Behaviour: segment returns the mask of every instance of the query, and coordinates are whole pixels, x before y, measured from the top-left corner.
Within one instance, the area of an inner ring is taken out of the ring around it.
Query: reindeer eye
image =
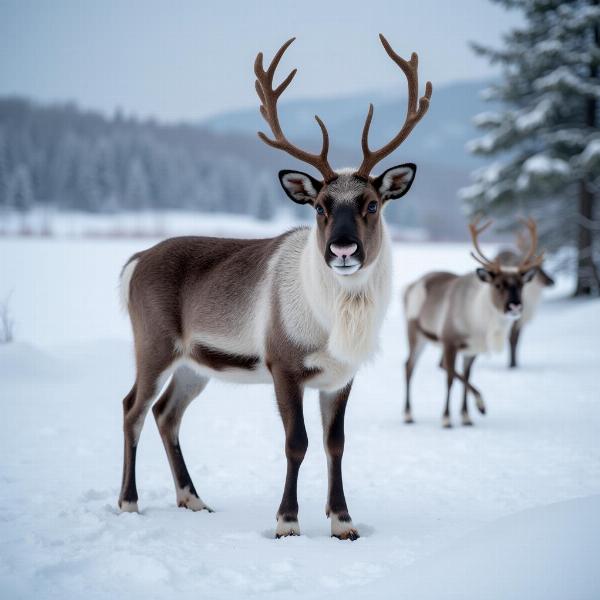
[[[325,214],[325,210],[324,209],[321,205],[317,205],[316,207],[316,211],[318,215],[322,215],[321,216]]]
[[[370,213],[376,213],[377,209],[377,202],[373,201],[369,203],[367,207],[367,211]]]

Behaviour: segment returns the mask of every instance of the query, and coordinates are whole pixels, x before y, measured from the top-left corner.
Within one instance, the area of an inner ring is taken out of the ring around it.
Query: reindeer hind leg
[[[443,350],[443,360],[447,376],[447,391],[444,411],[442,418],[442,424],[444,428],[449,428],[452,426],[450,416],[450,407],[451,391],[454,379],[457,375],[455,371],[456,349],[452,344],[446,343],[445,342]]]
[[[407,331],[409,347],[409,355],[405,364],[405,374],[406,384],[404,416],[404,422],[410,424],[414,422],[411,409],[410,388],[410,384],[414,370],[419,357],[425,345],[426,341],[424,337],[419,331],[416,319],[410,319],[407,324]]]
[[[213,512],[202,500],[197,493],[187,468],[181,449],[179,438],[180,425],[184,412],[193,400],[201,393],[208,383],[208,378],[196,374],[193,370],[186,366],[182,366],[174,374],[171,382],[163,394],[153,407],[153,412],[165,449],[175,485],[177,505],[195,511],[206,510]]]
[[[470,388],[469,380],[470,376],[471,368],[475,359],[475,356],[464,356],[463,359],[463,401],[461,413],[462,424],[465,426],[471,426],[473,423],[469,415],[468,408],[468,392]]]
[[[122,512],[138,512],[138,497],[135,474],[137,447],[147,412],[150,407],[157,397],[168,376],[168,370],[170,359],[167,354],[161,358],[155,352],[154,359],[146,363],[142,362],[139,367],[136,382],[127,396],[123,399],[124,464],[121,489],[118,504]]]

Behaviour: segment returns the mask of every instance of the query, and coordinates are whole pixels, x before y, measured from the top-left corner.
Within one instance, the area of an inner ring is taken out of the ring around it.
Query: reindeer
[[[522,294],[526,285],[533,280],[543,259],[543,254],[536,255],[537,243],[537,232],[535,224],[530,218],[526,223],[531,239],[529,249],[516,266],[504,266],[497,260],[490,260],[483,254],[478,241],[479,235],[491,225],[491,220],[479,227],[479,221],[470,224],[469,228],[475,252],[471,252],[472,257],[482,265],[474,271],[461,276],[448,272],[433,272],[425,275],[408,286],[404,295],[404,302],[409,348],[409,355],[405,365],[406,391],[404,418],[406,423],[413,423],[410,399],[410,382],[417,360],[427,341],[441,344],[443,352],[441,365],[447,376],[447,392],[442,421],[443,427],[451,427],[449,407],[452,384],[455,378],[463,382],[462,425],[473,425],[469,415],[467,399],[468,391],[473,394],[479,412],[485,415],[486,409],[481,393],[470,382],[471,370],[476,356],[481,353],[502,351],[509,328],[523,316]],[[458,373],[455,368],[456,358],[459,353],[463,355],[463,374]]]
[[[513,368],[517,367],[517,348],[522,330],[525,324],[532,320],[541,299],[542,292],[544,288],[553,286],[555,282],[547,273],[540,264],[536,274],[530,284],[524,288],[522,298],[523,308],[521,318],[515,321],[510,328],[509,336],[510,354],[509,367]],[[524,242],[523,236],[519,235],[517,239],[517,245],[519,252],[508,249],[502,251],[498,253],[495,259],[501,265],[507,267],[515,267],[519,265],[526,251],[526,246]]]
[[[362,134],[363,163],[356,169],[333,170],[328,161],[329,136],[324,123],[316,116],[322,135],[321,153],[314,155],[292,144],[281,131],[276,102],[297,73],[295,69],[276,87],[272,86],[276,68],[293,38],[281,47],[265,71],[262,52],[257,55],[254,68],[261,113],[272,131],[273,139],[260,132],[262,141],[316,168],[323,179],[298,171],[283,170],[279,174],[281,185],[292,202],[310,205],[317,213],[314,227],[294,229],[275,238],[248,240],[193,237],[171,238],[131,257],[122,271],[121,290],[133,327],[137,375],[134,385],[124,400],[124,468],[119,504],[122,511],[138,511],[135,471],[136,448],[147,411],[151,405],[174,477],[177,505],[193,510],[211,510],[198,494],[185,465],[179,441],[180,422],[188,405],[205,387],[211,377],[242,382],[272,382],[285,432],[286,477],[283,495],[277,514],[276,537],[299,535],[297,491],[298,474],[308,443],[303,416],[303,394],[305,387],[319,389],[329,485],[326,513],[331,520],[331,536],[352,540],[360,537],[348,511],[343,488],[341,464],[344,447],[344,414],[354,378],[361,364],[374,355],[391,288],[391,243],[381,211],[388,201],[405,196],[413,182],[417,168],[412,162],[393,167],[376,177],[370,175],[374,166],[400,146],[427,111],[433,88],[428,81],[424,96],[418,98],[418,57],[413,53],[409,61],[403,60],[380,34],[385,51],[404,73],[408,83],[408,108],[403,125],[393,139],[377,150],[370,149],[368,138],[374,107],[369,107]]]

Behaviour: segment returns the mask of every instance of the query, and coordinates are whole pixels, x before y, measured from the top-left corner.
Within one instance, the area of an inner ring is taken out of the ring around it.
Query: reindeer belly
[[[234,383],[256,384],[272,383],[272,378],[270,373],[263,362],[250,369],[231,366],[226,366],[217,368],[211,367],[192,359],[185,358],[177,361],[189,367],[196,373],[204,377],[217,379],[223,381]]]
[[[181,341],[176,346],[176,350],[180,355],[179,361],[184,363],[202,376],[227,381],[242,383],[267,383],[272,381],[259,345],[254,341],[251,331],[245,331],[241,330],[237,336],[225,336],[203,333],[193,333],[186,342]]]

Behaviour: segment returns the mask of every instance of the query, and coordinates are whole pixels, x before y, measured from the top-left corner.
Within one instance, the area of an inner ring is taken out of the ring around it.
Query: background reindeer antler
[[[524,252],[525,256],[522,259],[519,265],[519,271],[525,271],[535,267],[539,267],[543,261],[544,255],[543,251],[540,254],[536,255],[538,239],[536,222],[530,217],[526,219],[521,218],[520,220],[524,223],[529,233],[530,239],[530,246],[525,254],[524,246],[524,242],[521,242],[523,245],[520,249]],[[520,237],[522,241],[524,236]]]
[[[490,227],[493,222],[491,219],[479,227],[479,224],[482,218],[478,218],[468,225],[471,236],[472,242],[476,252],[471,252],[471,256],[481,264],[485,269],[495,273],[500,272],[500,265],[498,260],[489,260],[483,253],[478,242],[478,238],[481,233]]]

